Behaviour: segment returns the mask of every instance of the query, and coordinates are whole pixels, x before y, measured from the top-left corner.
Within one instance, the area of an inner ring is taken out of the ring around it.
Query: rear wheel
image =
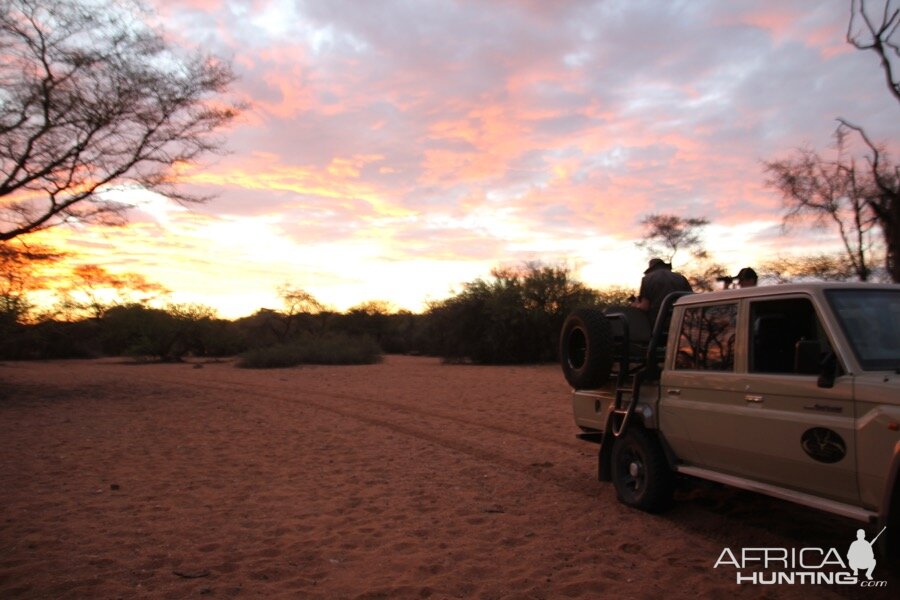
[[[671,504],[674,487],[674,475],[669,466],[658,440],[645,430],[633,425],[620,437],[614,439],[611,460],[611,474],[618,498],[624,504],[649,512],[657,512],[665,509]]]

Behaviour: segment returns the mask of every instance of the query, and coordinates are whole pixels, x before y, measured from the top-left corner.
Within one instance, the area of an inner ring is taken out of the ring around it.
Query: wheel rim
[[[642,455],[631,447],[621,452],[619,464],[622,475],[622,483],[625,489],[634,495],[638,495],[644,488],[646,480],[646,474],[645,463]]]
[[[567,358],[568,366],[575,370],[581,369],[585,364],[587,353],[587,338],[584,331],[580,328],[576,328],[571,331],[568,339],[567,354]]]

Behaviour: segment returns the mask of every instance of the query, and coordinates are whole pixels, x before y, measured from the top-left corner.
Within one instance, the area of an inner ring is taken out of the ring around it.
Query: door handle
[[[759,395],[746,395],[744,400],[750,403],[762,403],[763,401],[763,396]]]
[[[668,389],[666,393],[669,395],[674,396],[680,396],[681,394],[681,390],[679,389]]]

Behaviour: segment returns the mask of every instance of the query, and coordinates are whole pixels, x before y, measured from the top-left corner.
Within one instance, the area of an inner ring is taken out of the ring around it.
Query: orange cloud
[[[376,186],[361,179],[361,172],[364,167],[382,160],[381,155],[363,155],[344,158],[336,157],[323,169],[310,166],[301,167],[279,164],[279,157],[267,154],[257,154],[241,162],[241,166],[215,170],[184,167],[179,174],[179,180],[185,183],[206,185],[215,188],[234,188],[251,191],[277,191],[288,192],[302,196],[311,196],[336,200],[346,205],[363,202],[370,206],[376,215],[396,217],[411,214],[409,210],[405,209],[391,201],[386,193]]]

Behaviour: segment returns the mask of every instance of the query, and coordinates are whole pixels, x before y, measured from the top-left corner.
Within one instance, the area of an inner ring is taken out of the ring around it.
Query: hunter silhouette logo
[[[872,581],[872,572],[877,563],[874,555],[873,546],[875,542],[886,529],[886,526],[870,541],[865,540],[865,530],[861,529],[857,530],[857,540],[852,543],[847,554],[847,558],[850,569],[856,574],[859,570],[865,570],[866,579]]]

